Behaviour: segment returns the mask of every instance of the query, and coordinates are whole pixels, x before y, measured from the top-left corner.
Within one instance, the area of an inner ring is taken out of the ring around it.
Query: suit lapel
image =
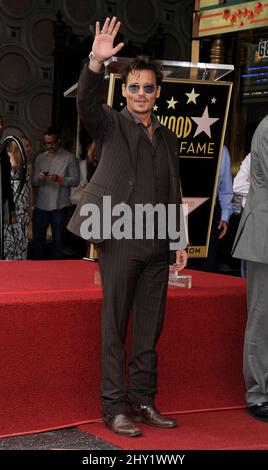
[[[126,107],[121,111],[120,115],[123,116],[123,119],[120,119],[120,125],[122,130],[121,134],[125,140],[128,146],[131,163],[135,173],[136,171],[137,160],[138,152],[138,144],[140,136],[140,130],[137,124],[133,121],[129,115]]]

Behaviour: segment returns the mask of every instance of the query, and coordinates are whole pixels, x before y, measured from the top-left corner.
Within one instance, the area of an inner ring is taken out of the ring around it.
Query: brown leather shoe
[[[131,418],[125,414],[117,414],[119,415],[111,416],[104,416],[104,422],[107,427],[113,432],[122,436],[127,437],[132,437],[141,436],[142,434],[141,430],[137,427],[136,426]]]
[[[142,422],[149,425],[162,428],[173,428],[177,427],[177,422],[173,419],[168,417],[161,414],[152,406],[138,405],[131,403],[129,406],[129,413],[135,422]]]

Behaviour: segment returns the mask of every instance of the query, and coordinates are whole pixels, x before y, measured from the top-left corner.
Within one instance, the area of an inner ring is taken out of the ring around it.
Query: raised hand
[[[94,54],[98,60],[103,61],[118,53],[124,45],[124,43],[120,43],[114,48],[114,40],[118,32],[121,25],[121,21],[118,21],[116,17],[113,17],[112,20],[108,17],[107,17],[103,26],[100,31],[100,21],[96,22],[95,38],[93,43],[92,50]]]

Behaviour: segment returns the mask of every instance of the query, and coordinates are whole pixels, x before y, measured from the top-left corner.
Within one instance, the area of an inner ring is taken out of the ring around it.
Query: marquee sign
[[[230,100],[232,84],[228,82],[197,81],[165,78],[162,84],[161,94],[154,107],[154,112],[161,123],[173,131],[178,136],[178,152],[180,160],[180,170],[183,198],[183,202],[188,204],[189,212],[188,222],[189,226],[189,256],[194,257],[203,257],[207,256],[213,212],[217,189],[217,182],[222,148]],[[122,79],[120,75],[110,74],[110,80],[108,98],[108,104],[120,112],[126,104],[121,92]]]
[[[239,31],[247,29],[251,29],[268,26],[268,1],[259,2],[253,1],[244,1],[233,4],[219,5],[214,8],[210,6],[202,9],[200,5],[200,11],[195,13],[195,18],[197,21],[197,36],[199,37],[225,33]]]

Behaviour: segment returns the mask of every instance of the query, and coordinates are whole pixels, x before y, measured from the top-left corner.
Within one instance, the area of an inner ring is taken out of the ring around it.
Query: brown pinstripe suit
[[[114,415],[125,412],[126,400],[143,405],[152,405],[157,389],[157,360],[155,346],[162,331],[166,299],[169,265],[168,240],[105,240],[101,238],[95,241],[101,242],[99,261],[103,288],[102,331],[102,377],[101,392],[104,415]],[[141,141],[141,128],[135,121],[128,118],[128,111],[124,110],[120,113],[101,103],[101,90],[104,74],[91,72],[85,65],[80,76],[78,90],[78,109],[80,118],[93,138],[96,146],[99,163],[95,172],[84,193],[67,228],[80,236],[80,226],[83,220],[80,211],[82,205],[91,202],[97,204],[102,212],[102,196],[111,195],[112,206],[119,203],[135,203],[137,196],[137,187],[144,187],[147,183],[144,178],[141,185],[137,185],[137,174],[142,180],[142,175],[137,170]],[[161,182],[163,193],[168,195],[166,201],[156,201],[176,204],[179,212],[180,194],[176,136],[163,126],[158,126],[160,157],[166,159],[168,171],[168,181]],[[125,382],[125,342],[130,311],[133,306],[133,316],[131,349],[128,367],[128,386]],[[152,187],[156,184],[153,172],[148,178],[153,180]]]

